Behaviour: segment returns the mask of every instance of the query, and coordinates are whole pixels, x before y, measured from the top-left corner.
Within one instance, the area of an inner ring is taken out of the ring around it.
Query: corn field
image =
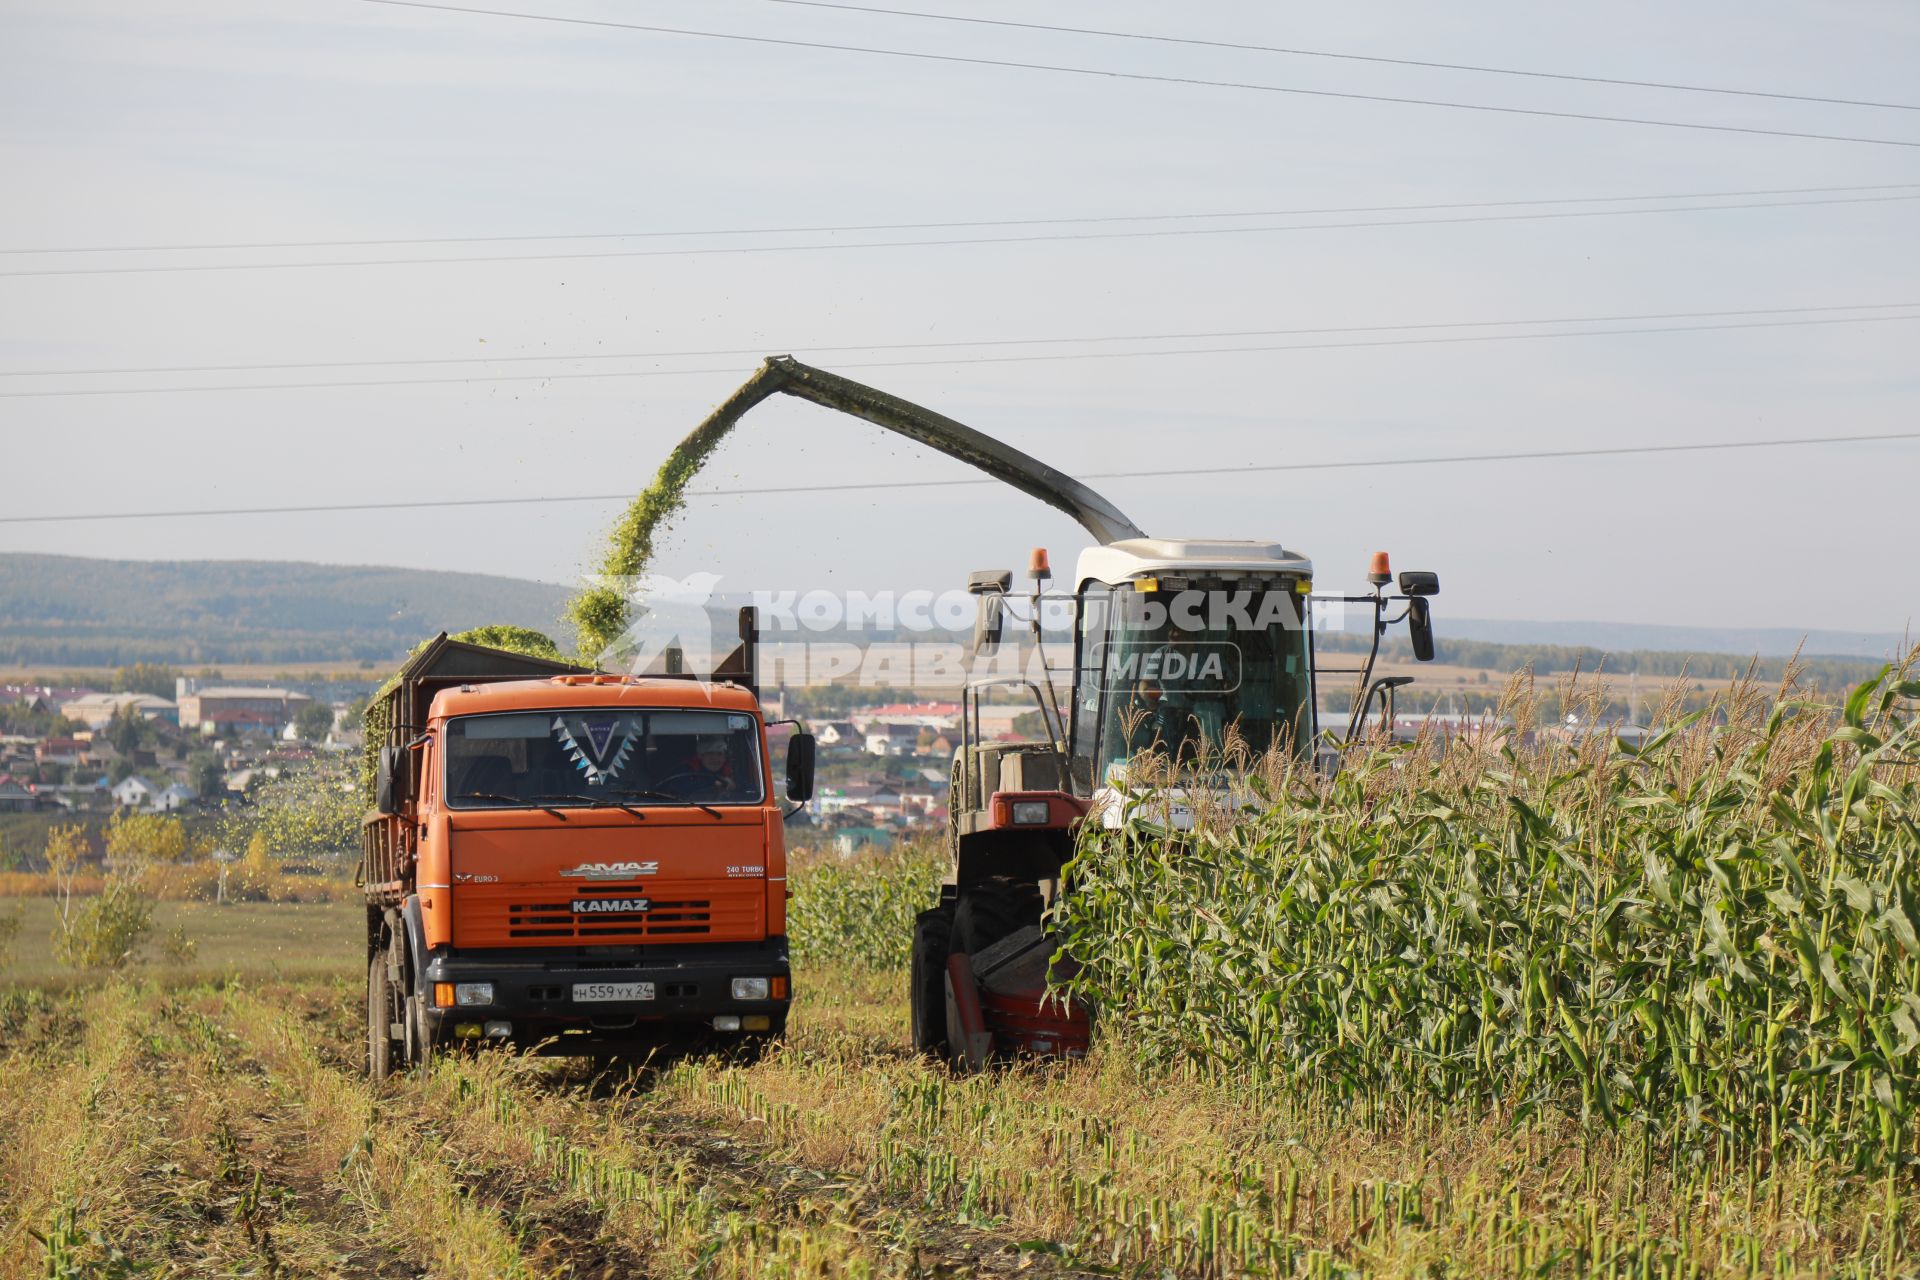
[[[787,911],[790,951],[796,964],[834,964],[869,970],[905,971],[916,913],[933,904],[947,860],[943,847],[934,843],[903,843],[889,850],[866,850],[844,858],[829,852],[799,852],[791,856],[790,874],[795,891]]]
[[[1636,749],[1600,738],[1519,748],[1489,735],[1443,747],[1430,741],[1360,753],[1330,784],[1271,770],[1253,783],[1259,811],[1169,835],[1143,800],[1117,829],[1086,833],[1059,918],[1108,1033],[1150,1056],[1289,1087],[1308,1097],[1401,1110],[1444,1104],[1492,1115],[1570,1114],[1592,1129],[1635,1131],[1648,1149],[1723,1164],[1805,1156],[1860,1170],[1891,1170],[1914,1159],[1920,1076],[1920,745],[1911,707],[1920,685],[1890,671],[1831,708],[1783,696],[1768,707],[1747,688],[1706,712],[1674,720]]]

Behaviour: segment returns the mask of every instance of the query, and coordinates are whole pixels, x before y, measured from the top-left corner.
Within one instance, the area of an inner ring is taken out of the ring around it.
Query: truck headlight
[[[769,979],[765,977],[738,977],[731,980],[731,995],[734,1000],[745,1001],[768,1000],[770,991]]]
[[[1049,821],[1050,807],[1046,800],[1017,801],[1012,804],[1012,822],[1017,825],[1043,825]]]
[[[479,1006],[494,1004],[494,986],[489,981],[479,983],[460,983],[455,985],[455,998],[457,1006]]]

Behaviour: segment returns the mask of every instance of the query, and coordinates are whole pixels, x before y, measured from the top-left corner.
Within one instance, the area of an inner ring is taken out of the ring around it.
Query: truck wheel
[[[1029,926],[1037,926],[1041,920],[1044,904],[1038,885],[999,877],[973,884],[963,891],[953,917],[952,950],[971,955]]]
[[[427,1013],[426,995],[422,994],[414,996],[406,1001],[407,1041],[408,1066],[423,1080],[430,1074],[434,1048]]]
[[[944,904],[917,914],[911,950],[910,983],[911,1035],[915,1052],[944,1060],[948,1055],[945,984],[945,974],[954,914],[952,904]]]
[[[367,1069],[370,1079],[377,1082],[387,1079],[394,1067],[394,1040],[391,1030],[394,1023],[402,1020],[404,1012],[389,979],[384,952],[374,954],[369,964],[367,991],[367,1029],[368,1051]]]

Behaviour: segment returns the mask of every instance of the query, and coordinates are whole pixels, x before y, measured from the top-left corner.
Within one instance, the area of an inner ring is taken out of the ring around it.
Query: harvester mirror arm
[[[1414,682],[1414,678],[1409,676],[1382,677],[1376,683],[1373,690],[1380,695],[1382,708],[1383,728],[1390,738],[1397,715],[1397,693],[1399,689]],[[1370,693],[1369,703],[1372,697]]]
[[[1142,530],[1100,494],[1061,472],[1004,443],[945,416],[863,384],[780,355],[768,357],[757,372],[723,402],[693,434],[697,436],[726,427],[774,393],[787,394],[854,416],[905,436],[973,466],[1073,517],[1101,544],[1146,536]]]
[[[1386,629],[1384,618],[1388,598],[1377,585],[1375,590],[1368,595],[1338,597],[1346,601],[1367,603],[1373,607],[1373,622],[1368,655],[1360,671],[1352,713],[1347,727],[1346,740],[1350,743],[1357,734],[1376,690],[1372,682],[1372,674],[1378,659],[1380,640]]]

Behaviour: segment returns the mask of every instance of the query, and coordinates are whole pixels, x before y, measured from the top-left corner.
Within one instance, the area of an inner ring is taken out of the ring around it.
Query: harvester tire
[[[945,986],[946,962],[949,952],[955,910],[950,903],[918,913],[915,923],[910,960],[910,1005],[913,1048],[918,1053],[943,1060],[949,1056]]]
[[[1038,925],[1045,907],[1038,885],[997,876],[970,886],[963,892],[953,918],[952,950],[972,955],[1028,926]]]

